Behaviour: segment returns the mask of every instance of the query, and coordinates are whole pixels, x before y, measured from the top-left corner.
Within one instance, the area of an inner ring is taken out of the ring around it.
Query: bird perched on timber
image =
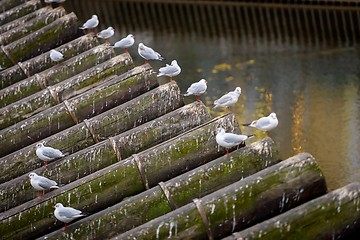
[[[247,124],[243,124],[243,126],[246,126],[256,128],[263,131],[269,131],[277,127],[278,123],[278,121],[277,117],[275,113],[270,113],[270,115],[266,117],[263,117],[257,120],[252,121],[252,122]]]
[[[78,28],[85,30],[86,28],[89,32],[91,31],[98,26],[99,22],[97,15],[91,15],[93,16],[89,19],[80,27]]]
[[[103,30],[97,34],[97,37],[100,38],[104,39],[107,44],[109,44],[109,43],[108,39],[114,35],[114,31],[113,27],[108,27],[108,28]]]
[[[227,154],[226,152],[226,156],[229,156],[229,148],[233,147],[245,142],[245,140],[246,140],[253,137],[255,135],[241,135],[230,133],[226,133],[224,129],[222,128],[218,128],[217,131],[216,140],[217,144],[221,146],[226,148]]]
[[[123,48],[125,52],[128,52],[128,48],[132,46],[133,46],[134,42],[135,44],[135,39],[133,35],[131,34],[128,35],[124,38],[118,41],[114,44],[113,48]]]
[[[207,88],[207,81],[205,79],[201,79],[201,80],[195,83],[191,84],[191,85],[187,90],[187,91],[184,95],[184,96],[195,95],[196,97],[196,101],[200,101],[201,103],[200,96],[200,95],[206,92]]]
[[[241,93],[241,88],[237,86],[235,90],[228,93],[224,95],[220,98],[219,99],[214,101],[214,108],[221,107],[226,107],[230,113],[230,106],[235,104],[237,102],[239,97]]]
[[[170,65],[168,64],[167,63],[165,67],[161,67],[159,70],[159,74],[158,72],[157,77],[164,76],[168,76],[170,77],[170,81],[173,81],[172,77],[174,77],[180,74],[181,73],[181,69],[176,60],[173,60]]]
[[[30,182],[33,188],[34,188],[38,191],[37,193],[37,197],[40,198],[41,198],[43,191],[50,189],[57,189],[59,188],[57,183],[54,181],[42,176],[40,176],[33,172],[32,172],[27,176],[30,178]]]
[[[55,62],[58,62],[64,59],[62,58],[64,57],[62,53],[54,49],[50,50],[50,56],[51,60]]]
[[[60,151],[60,150],[45,146],[44,145],[43,143],[38,143],[36,146],[36,155],[43,161],[45,161],[43,168],[46,168],[49,160],[50,161],[59,158],[66,156]]]
[[[165,59],[159,53],[155,51],[151,48],[146,46],[142,43],[139,43],[138,46],[138,53],[141,57],[145,59],[145,63],[149,62],[147,61],[150,60],[157,60],[161,61]]]
[[[68,223],[78,218],[85,216],[87,216],[87,214],[82,212],[82,211],[75,209],[71,207],[64,207],[63,204],[59,203],[55,203],[57,204],[53,207],[55,208],[54,213],[55,217],[60,221],[65,223],[64,230],[66,230],[67,224]]]

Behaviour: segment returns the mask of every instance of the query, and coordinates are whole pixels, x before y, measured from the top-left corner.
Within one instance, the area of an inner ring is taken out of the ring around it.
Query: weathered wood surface
[[[44,144],[54,147],[70,154],[85,148],[95,143],[126,131],[156,118],[174,110],[184,105],[180,93],[180,91],[176,83],[172,83],[163,85],[125,103],[88,120],[86,124],[83,122],[76,125],[59,133],[42,140]],[[34,145],[30,145],[22,149],[6,156],[0,159],[0,170],[2,173],[0,177],[1,182],[7,181],[15,177],[17,177],[33,169],[43,166],[35,154]],[[89,129],[92,129],[91,133]],[[22,168],[23,172],[20,171]]]
[[[16,64],[17,62],[26,60],[31,58],[71,40],[72,40],[78,36],[78,19],[74,13],[70,13],[60,18],[40,29],[31,33],[26,36],[11,43],[1,48],[0,59],[0,65],[4,68],[6,68]],[[9,66],[9,61],[12,63]]]
[[[10,9],[22,4],[28,0],[3,0],[1,1],[0,2],[0,11],[3,12],[4,12]]]
[[[64,80],[74,76],[99,64],[107,61],[116,55],[111,46],[103,44],[95,47],[73,57],[50,68],[14,84],[4,89],[0,90],[0,107],[3,107],[20,100],[42,90],[47,87],[54,85]]]
[[[229,235],[231,232],[248,227],[254,224],[299,205],[304,202],[322,195],[326,192],[326,184],[322,173],[314,158],[310,154],[302,153],[267,168],[246,178],[206,196],[196,201],[200,204],[191,203],[171,212],[115,237],[114,239],[165,239],[169,238],[186,239],[217,239]],[[208,224],[203,221],[203,218],[207,218]],[[201,216],[199,209],[204,210]]]
[[[55,8],[57,9],[52,9],[48,11],[48,14],[41,15],[38,17],[28,21],[15,28],[12,29],[4,33],[0,34],[0,45],[6,45],[12,42],[25,36],[30,33],[43,27],[61,17],[67,14],[64,8]]]
[[[3,8],[9,8],[10,5],[14,6],[14,7],[7,10],[0,14],[0,25],[2,25],[12,21],[38,9],[41,7],[41,1],[39,0],[29,0],[31,1],[27,1],[22,4],[18,5],[17,2],[11,3],[7,1],[8,2],[1,3],[0,8],[2,4]]]
[[[113,206],[70,225],[65,233],[61,230],[56,231],[43,237],[47,239],[107,239],[129,230],[144,223],[169,212],[174,208],[178,208],[191,202],[192,199],[202,197],[237,181],[254,173],[279,162],[277,149],[274,143],[270,138],[267,138],[251,144],[231,153],[229,158],[224,156],[217,159],[163,183],[163,187],[157,186],[147,191],[125,200]],[[165,194],[163,189],[168,192],[173,205],[170,204],[168,199]]]
[[[314,239],[318,240],[325,239],[355,239],[360,230],[360,183],[356,182],[345,186],[313,200],[303,204],[282,214],[260,223],[244,230],[240,232],[234,233],[230,236],[223,240],[241,239],[245,240],[256,239],[307,239]]]
[[[6,69],[0,72],[0,89],[7,87],[20,81],[35,74],[50,68],[57,64],[51,60],[49,51],[28,60],[24,62],[20,62],[16,65],[12,67]],[[91,33],[80,37],[70,42],[64,44],[54,49],[61,52],[64,56],[63,62],[92,48],[100,44],[95,36]]]
[[[0,230],[5,238],[21,238],[29,234],[33,237],[41,236],[50,231],[61,227],[62,223],[54,224],[53,205],[57,202],[62,202],[87,212],[96,212],[102,210],[119,202],[125,198],[141,192],[147,187],[153,187],[160,181],[165,181],[201,165],[224,154],[224,149],[218,150],[216,146],[215,136],[217,127],[222,126],[226,129],[231,130],[237,129],[235,116],[231,115],[227,115],[223,117],[215,119],[185,134],[149,149],[131,157],[123,160],[69,184],[44,196],[42,201],[33,200],[14,208],[0,215]],[[162,100],[166,102],[166,96],[162,96]],[[171,83],[167,86],[175,84]]]
[[[122,159],[126,155],[130,155],[139,152],[178,135],[183,132],[204,123],[210,119],[210,116],[203,104],[197,102],[185,106],[162,116],[119,135],[89,147],[57,161],[50,163],[44,172],[44,168],[32,169],[28,169],[29,173],[31,170],[40,173],[44,173],[48,178],[53,179],[62,184],[67,184],[112,164]],[[0,212],[4,211],[21,204],[34,198],[35,191],[30,184],[25,182],[27,174],[11,180],[0,185]],[[117,147],[115,143],[125,139],[129,141],[123,146]],[[136,142],[136,144],[131,143]]]

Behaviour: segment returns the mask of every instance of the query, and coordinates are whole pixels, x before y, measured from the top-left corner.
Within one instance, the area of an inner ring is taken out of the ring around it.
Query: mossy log
[[[28,0],[2,0],[0,3],[0,9],[3,13],[4,12],[10,9],[22,4]]]
[[[163,85],[110,110],[90,119],[85,122],[80,123],[64,131],[42,140],[45,144],[59,149],[70,154],[85,148],[95,143],[126,131],[174,110],[184,105],[181,97],[179,87],[174,83]],[[35,154],[34,145],[30,145],[22,149],[6,156],[0,159],[0,170],[2,173],[0,177],[1,182],[7,181],[13,178],[23,174],[42,165]],[[22,168],[24,172],[17,171]],[[103,120],[104,124],[100,124]]]
[[[156,185],[160,181],[166,181],[173,177],[188,171],[224,154],[224,149],[218,150],[216,146],[215,136],[217,127],[222,126],[229,130],[233,130],[239,126],[234,126],[236,120],[233,115],[227,115],[223,117],[215,119],[189,132],[183,134],[173,139],[125,159],[67,185],[44,196],[42,201],[34,200],[28,202],[3,213],[0,217],[0,230],[5,238],[21,238],[30,234],[33,237],[41,236],[50,231],[62,227],[61,223],[54,224],[53,205],[57,202],[62,202],[87,212],[96,212],[102,210],[119,202],[125,198],[141,192],[148,188]],[[162,95],[161,100],[164,101],[166,97]],[[174,82],[166,85],[174,86]],[[162,109],[157,106],[158,110]]]
[[[68,115],[71,119],[72,125],[75,125],[74,119],[79,123],[86,119],[90,118],[108,110],[132,99],[158,86],[157,80],[154,74],[152,74],[150,65],[144,65],[135,68],[117,77],[114,76],[112,80],[107,82],[99,87],[86,92],[79,96],[69,100],[66,105],[62,104],[56,105],[50,111],[55,114],[50,117],[55,118],[61,115]],[[18,176],[33,169],[32,166],[36,163],[28,159],[20,164],[17,160],[23,160],[25,159],[13,157],[10,161],[0,161],[4,164],[0,167],[3,172],[4,179],[7,179]],[[45,114],[40,114],[41,117],[48,119],[47,111]],[[5,177],[8,173],[12,176]],[[42,121],[38,117],[36,121]],[[63,111],[64,107],[68,111]]]
[[[64,8],[57,8],[55,9],[49,10],[47,15],[41,15],[38,17],[28,21],[15,28],[12,29],[4,33],[0,34],[0,45],[6,45],[12,42],[25,36],[30,33],[43,27],[61,17],[67,14]]]
[[[277,149],[274,143],[269,137],[260,141],[251,144],[231,153],[229,158],[224,156],[217,159],[172,179],[149,190],[127,199],[113,206],[81,220],[69,226],[66,232],[59,230],[45,236],[46,239],[108,239],[121,233],[125,232],[150,220],[165,214],[176,208],[178,208],[189,203],[195,198],[199,198],[222,188],[254,173],[279,162]]]
[[[74,76],[101,63],[109,60],[116,55],[111,46],[103,44],[86,51],[54,66],[31,77],[27,78],[8,87],[0,90],[0,107],[4,107],[42,90],[47,87],[54,85],[66,79]],[[5,127],[0,125],[0,129]],[[126,58],[130,58],[127,54]],[[105,68],[101,70],[107,69]]]
[[[22,61],[29,59],[64,43],[72,40],[78,36],[78,19],[74,13],[70,13],[56,20],[42,28],[1,48],[0,59],[0,65],[4,68],[6,68],[16,64],[17,62]],[[9,65],[9,60],[13,64]]]
[[[7,8],[11,5],[15,7],[9,9],[6,11],[0,14],[0,25],[2,25],[12,21],[23,16],[32,12],[40,8],[41,6],[41,1],[39,0],[29,0],[31,1],[27,1],[22,4],[18,5],[18,1],[13,2],[15,3],[11,3],[7,2],[1,3],[0,7],[2,5]]]
[[[30,59],[24,62],[20,62],[16,65],[6,69],[0,72],[0,89],[7,87],[35,74],[50,68],[57,64],[51,60],[49,51],[40,55]],[[92,33],[82,36],[55,49],[61,52],[64,56],[64,61],[65,61],[90,49],[98,45],[99,43]]]
[[[331,192],[325,195],[303,204],[282,214],[260,223],[244,230],[240,232],[234,233],[230,236],[223,240],[241,239],[245,240],[256,239],[314,239],[318,240],[325,239],[348,239],[352,237],[359,236],[360,222],[360,182],[355,182]]]
[[[45,174],[43,168],[34,169],[32,168],[37,162],[30,166],[29,162],[23,163],[28,165],[27,171],[34,171],[38,173],[43,173],[48,177],[62,184],[67,184],[110,165],[122,159],[121,157],[127,154],[134,154],[146,149],[180,134],[209,120],[210,116],[203,104],[197,102],[185,106],[162,116],[150,122],[146,123],[100,143],[96,144],[55,162],[50,163],[46,169]],[[34,198],[34,190],[31,185],[25,182],[27,174],[11,180],[0,185],[0,211],[4,211],[21,204]],[[118,141],[125,139],[129,140],[126,144],[119,147],[115,145]]]
[[[302,153],[267,168],[224,188],[219,190],[200,199],[195,199],[193,203],[188,204],[171,212],[115,237],[114,239],[166,239],[170,238],[185,239],[218,239],[228,235],[235,230],[242,229],[299,205],[306,201],[320,196],[326,192],[326,186],[324,178],[315,160],[310,154]]]

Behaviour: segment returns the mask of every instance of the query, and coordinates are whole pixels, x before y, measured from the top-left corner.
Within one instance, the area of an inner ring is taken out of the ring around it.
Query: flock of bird
[[[216,140],[217,144],[226,148],[226,156],[229,157],[229,150],[233,147],[243,144],[246,140],[251,138],[255,135],[244,135],[225,132],[224,128],[217,128]],[[79,210],[69,207],[64,207],[61,203],[57,203],[55,206],[54,216],[60,221],[65,223],[65,230],[67,224],[73,220],[87,215]],[[43,191],[51,189],[59,188],[58,184],[54,181],[39,175],[33,172],[28,175],[31,184],[38,192],[37,197],[41,198]],[[60,150],[46,146],[42,143],[36,144],[36,154],[38,158],[45,162],[43,168],[46,168],[48,161],[61,158],[65,156]],[[278,121],[275,112],[271,114],[243,125],[265,131],[269,131],[277,127]],[[214,101],[214,108],[225,107],[230,113],[230,107],[236,103],[241,93],[241,87],[236,87],[235,91],[231,91]],[[138,45],[138,54],[144,59],[146,63],[151,60],[157,60],[161,61],[165,59],[156,51],[140,42]],[[170,77],[170,81],[174,81],[172,78],[180,74],[181,69],[176,60],[173,60],[172,62],[159,69],[157,77],[164,76]],[[204,79],[192,84],[187,90],[184,96],[194,95],[197,101],[201,101],[199,97],[207,91],[207,81]],[[135,42],[134,35],[130,34],[114,44],[112,48],[122,48],[126,52]],[[91,32],[98,26],[99,22],[97,15],[94,15],[79,28]],[[106,44],[109,44],[109,38],[114,35],[114,29],[109,27],[96,34],[97,37],[104,39]],[[50,51],[50,57],[52,61],[57,62],[61,61],[64,57],[62,53],[54,49]],[[49,0],[47,2],[57,2]],[[62,3],[62,0],[57,1]]]

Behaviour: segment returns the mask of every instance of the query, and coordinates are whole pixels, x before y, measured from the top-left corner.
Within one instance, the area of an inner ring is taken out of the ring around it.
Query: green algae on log
[[[12,42],[25,36],[30,33],[43,27],[61,17],[65,15],[67,13],[66,12],[64,8],[56,8],[56,9],[49,10],[47,15],[41,15],[38,17],[28,21],[15,28],[13,28],[10,30],[4,33],[0,34],[0,45],[6,45]]]
[[[32,12],[40,8],[41,6],[41,1],[39,0],[29,0],[31,1],[27,1],[20,5],[17,5],[18,0],[13,3],[6,1],[4,3],[0,2],[0,7],[3,6],[7,8],[10,6],[15,6],[12,8],[7,10],[0,14],[0,25],[3,25],[14,20],[19,18]]]
[[[66,239],[85,239],[89,238],[94,239],[107,239],[129,230],[144,223],[169,212],[172,210],[163,189],[168,192],[173,205],[177,208],[189,203],[195,198],[199,198],[211,193],[265,168],[275,164],[279,162],[277,149],[270,137],[251,144],[231,153],[229,157],[224,156],[174,178],[166,182],[147,191],[126,199],[123,201],[113,206],[70,225],[65,232],[59,230],[45,236],[46,239],[55,239],[59,238]]]
[[[148,121],[152,120],[176,109],[184,105],[180,93],[180,91],[176,83],[169,83],[145,93],[119,106],[114,108],[88,120],[86,124],[83,122],[59,133],[42,140],[45,144],[59,149],[70,154],[92,145],[97,141],[104,140],[112,136],[119,134]],[[0,177],[1,182],[7,181],[15,177],[17,177],[36,168],[41,167],[42,163],[38,159],[35,153],[34,145],[30,145],[4,157],[0,158],[0,170],[2,173]],[[101,122],[107,122],[103,126]]]
[[[107,45],[99,45],[80,54],[73,57],[50,68],[14,84],[4,89],[0,90],[0,107],[3,107],[20,100],[42,90],[47,87],[54,85],[60,82],[83,72],[84,71],[109,60],[116,55],[112,47]],[[1,125],[0,128],[4,128]],[[106,68],[100,69],[105,70]]]
[[[218,239],[226,236],[237,230],[246,228],[258,222],[297,206],[304,202],[322,195],[326,193],[326,184],[322,173],[314,158],[309,153],[302,153],[269,167],[241,180],[182,207],[117,236],[113,239],[165,239],[169,238],[204,239],[209,238]]]
[[[96,212],[102,210],[119,202],[125,198],[142,192],[147,186],[151,187],[157,184],[154,180],[165,181],[173,177],[190,170],[212,160],[217,157],[224,154],[224,150],[218,150],[215,138],[217,127],[221,126],[229,130],[238,129],[234,115],[227,115],[211,121],[177,137],[112,165],[71,183],[44,196],[42,201],[34,200],[28,202],[3,213],[0,217],[0,230],[4,237],[19,238],[30,235],[36,237],[41,236],[52,230],[59,228],[63,225],[59,223],[55,225],[52,205],[58,202],[62,202],[87,212]],[[170,105],[172,102],[165,98],[174,98],[169,94],[160,94],[160,100],[166,102]],[[158,87],[174,87],[176,83],[169,83]],[[157,106],[158,110],[161,111],[161,107]],[[144,182],[144,178],[149,181]],[[138,121],[130,121],[133,123]]]
[[[24,3],[29,0],[2,0],[0,3],[0,9],[4,12],[8,10]]]
[[[26,60],[38,55],[43,52],[47,51],[73,39],[77,36],[78,32],[78,19],[74,13],[70,13],[60,18],[40,29],[36,31],[1,48],[0,61],[0,65],[6,68],[11,66],[16,64],[17,62]],[[9,60],[13,63],[9,66]]]
[[[318,198],[314,199],[284,213],[239,232],[235,233],[224,239],[229,240],[242,239],[246,240],[257,239],[317,239],[351,239],[359,233],[360,225],[360,182],[354,182]]]
[[[128,131],[75,153],[62,159],[49,163],[45,173],[43,168],[35,169],[31,169],[39,174],[44,173],[48,178],[56,180],[60,184],[67,184],[112,164],[121,159],[120,156],[127,154],[133,154],[139,152],[178,135],[183,132],[191,129],[209,120],[210,116],[205,107],[202,103],[195,102],[173,111]],[[34,198],[34,190],[29,183],[25,183],[27,174],[18,177],[0,185],[0,211],[5,211],[13,207],[21,204]],[[130,139],[126,144],[119,147],[114,145],[114,140],[116,143],[120,139]],[[133,144],[135,140],[137,144]],[[150,136],[149,132],[153,133]]]
[[[22,80],[35,74],[45,70],[55,65],[55,62],[51,61],[49,52],[46,52],[42,54],[23,62],[19,62],[16,66],[11,67],[4,70],[0,73],[0,87],[1,89],[9,86]],[[64,61],[84,52],[100,44],[99,43],[92,33],[85,35],[80,37],[72,41],[55,48],[56,50],[61,52],[64,56]]]

